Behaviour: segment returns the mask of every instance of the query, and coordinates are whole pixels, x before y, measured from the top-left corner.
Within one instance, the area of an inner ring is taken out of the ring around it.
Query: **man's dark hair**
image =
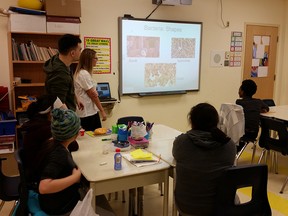
[[[243,81],[242,82],[242,86],[241,84],[240,88],[244,93],[245,96],[251,97],[255,94],[257,90],[257,86],[255,82],[252,80],[248,79]]]
[[[65,34],[59,39],[58,44],[58,49],[60,54],[67,55],[70,51],[78,46],[78,44],[82,42],[80,38],[77,36],[70,34]]]

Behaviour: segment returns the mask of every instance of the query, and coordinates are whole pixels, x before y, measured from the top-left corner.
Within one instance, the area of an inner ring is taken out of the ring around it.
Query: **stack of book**
[[[25,61],[45,61],[49,59],[53,56],[58,53],[58,50],[54,48],[48,47],[40,47],[34,44],[33,41],[29,41],[26,43],[17,43],[13,37],[12,39],[12,44],[13,60],[16,61],[22,60]]]

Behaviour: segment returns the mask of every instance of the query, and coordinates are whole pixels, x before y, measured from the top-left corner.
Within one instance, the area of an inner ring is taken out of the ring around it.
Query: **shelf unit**
[[[43,47],[48,47],[57,48],[59,39],[63,34],[36,33],[22,32],[8,32],[8,37],[10,65],[10,75],[12,94],[12,108],[16,116],[18,112],[26,112],[22,108],[21,103],[21,99],[18,98],[18,96],[26,95],[31,96],[37,96],[41,95],[45,93],[45,74],[43,70],[44,61],[33,61],[13,60],[12,43],[12,37],[17,44],[23,43],[27,43],[32,40],[35,45]],[[30,81],[29,83],[13,84],[14,77],[19,77],[23,80]]]

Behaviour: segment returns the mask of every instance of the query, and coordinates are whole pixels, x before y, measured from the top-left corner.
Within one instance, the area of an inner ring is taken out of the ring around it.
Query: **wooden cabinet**
[[[21,101],[22,100],[17,97],[26,95],[31,96],[37,96],[41,95],[45,93],[45,74],[43,70],[44,60],[15,60],[15,55],[13,59],[13,44],[12,40],[18,44],[27,44],[32,41],[36,46],[41,47],[46,47],[57,48],[59,38],[64,34],[54,34],[32,33],[27,33],[9,32],[8,37],[10,64],[10,75],[12,94],[12,108],[16,116],[18,112],[23,112]],[[22,81],[21,84],[14,82],[14,77],[20,77]],[[14,51],[15,53],[15,46]]]

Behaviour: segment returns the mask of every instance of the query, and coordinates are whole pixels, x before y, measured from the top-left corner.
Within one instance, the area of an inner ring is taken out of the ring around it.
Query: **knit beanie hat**
[[[69,139],[77,134],[78,134],[80,127],[80,120],[79,118],[74,111],[67,109],[69,110],[65,110],[57,108],[52,110],[51,133],[52,132],[53,139],[60,141],[64,141]]]

